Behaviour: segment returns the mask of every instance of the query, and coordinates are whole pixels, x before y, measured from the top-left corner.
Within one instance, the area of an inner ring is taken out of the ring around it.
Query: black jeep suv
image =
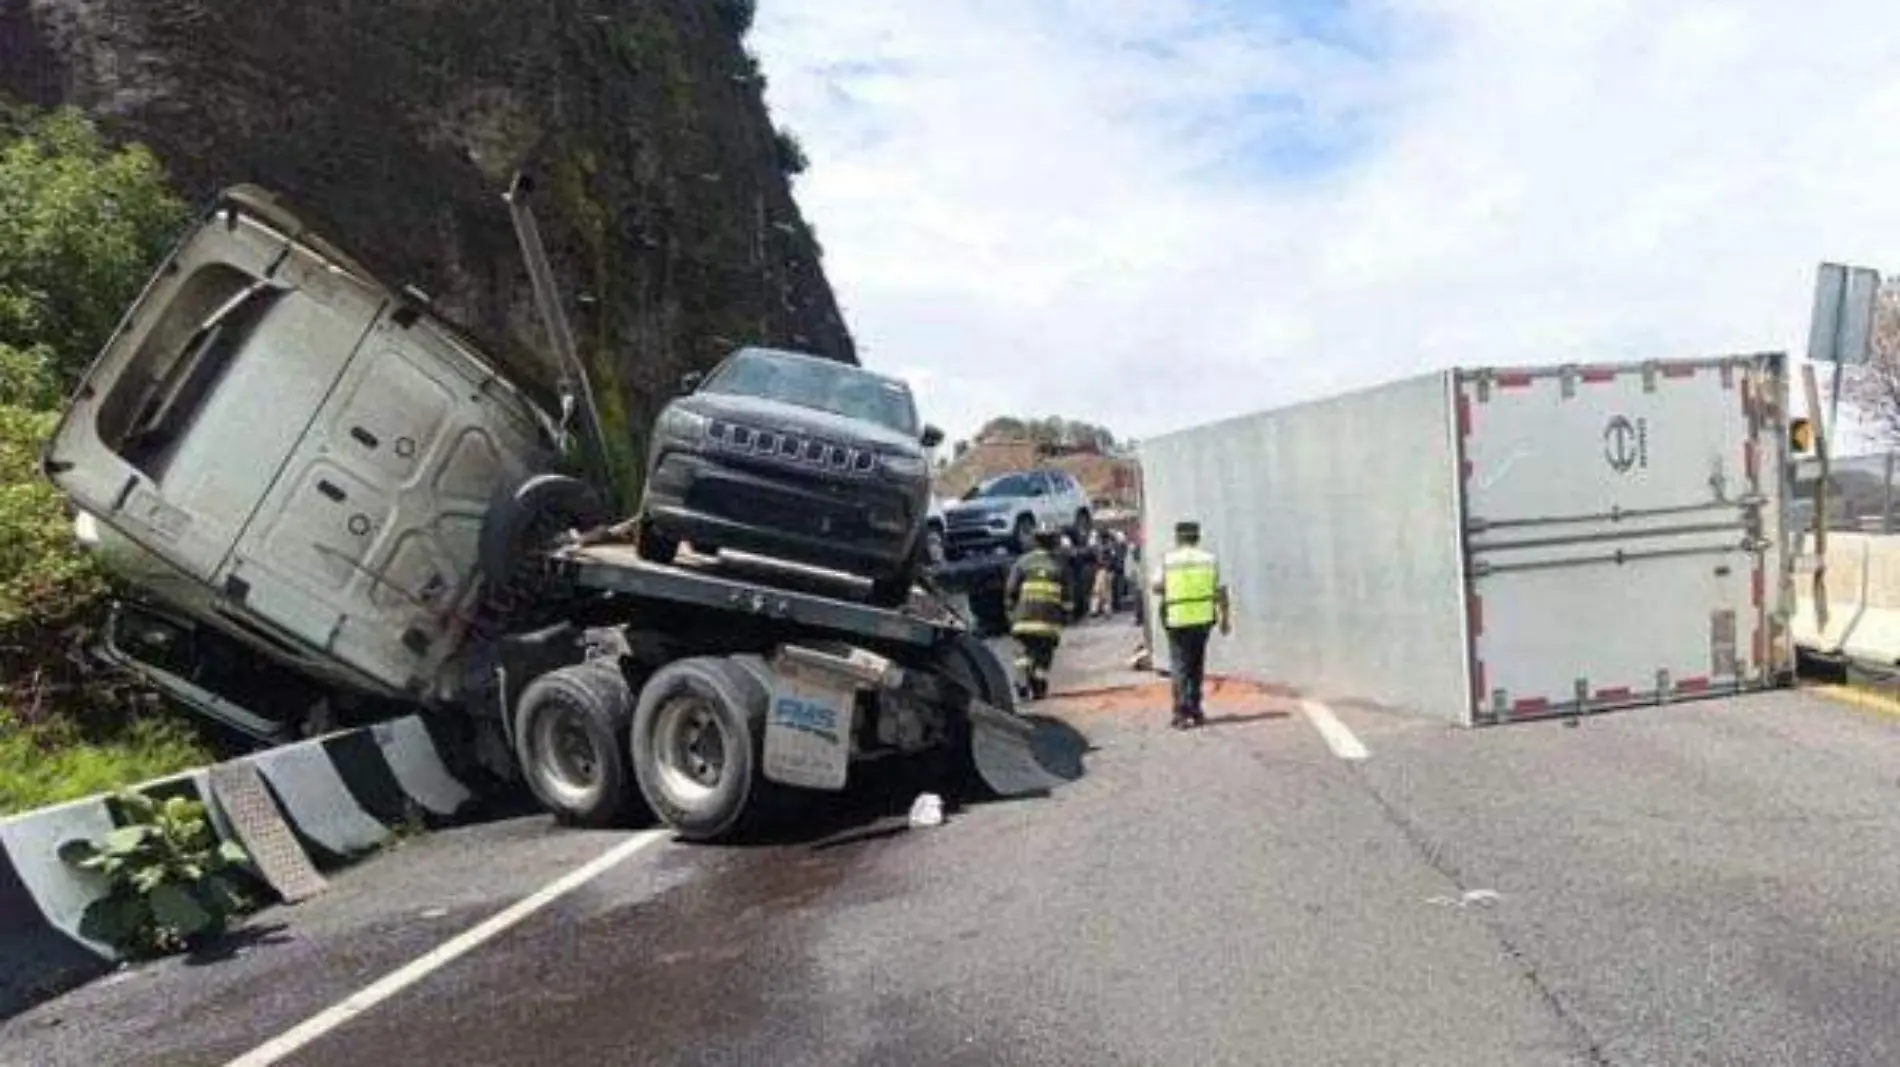
[[[682,384],[688,392],[669,403],[656,421],[642,505],[641,555],[653,561],[669,562],[682,539],[699,551],[727,548],[850,573],[873,581],[872,598],[887,605],[904,602],[921,559],[931,489],[926,451],[942,440],[937,428],[920,425],[910,390],[904,382],[848,364],[783,350],[749,347],[735,351],[703,378],[689,374]]]

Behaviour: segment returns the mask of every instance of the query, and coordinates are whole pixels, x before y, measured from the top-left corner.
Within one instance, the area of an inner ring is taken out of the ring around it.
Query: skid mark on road
[[[671,836],[666,831],[654,830],[637,834],[497,914],[342,1001],[304,1021],[283,1034],[230,1061],[227,1067],[269,1067],[368,1011],[506,931],[645,848]]]
[[[1513,966],[1539,999],[1579,1045],[1591,1063],[1607,1067],[1611,1063],[1600,1042],[1543,978],[1536,963],[1522,948],[1501,919],[1486,913],[1497,895],[1491,890],[1469,886],[1466,875],[1450,857],[1444,844],[1429,833],[1380,790],[1366,772],[1357,769],[1354,776],[1385,818],[1418,854],[1425,864],[1452,886],[1458,901],[1481,901],[1486,905],[1473,911]]]

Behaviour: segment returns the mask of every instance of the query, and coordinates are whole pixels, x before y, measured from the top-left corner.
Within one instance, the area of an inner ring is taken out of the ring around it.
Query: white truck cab
[[[42,456],[43,470],[82,510],[78,532],[113,569],[195,619],[323,680],[378,696],[432,700],[480,595],[476,541],[495,489],[549,467],[556,457],[548,417],[425,303],[385,288],[348,257],[314,237],[259,190],[240,187],[224,193],[157,272],[81,382]]]

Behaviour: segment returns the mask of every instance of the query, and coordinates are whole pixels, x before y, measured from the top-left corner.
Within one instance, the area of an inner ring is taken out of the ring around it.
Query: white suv
[[[972,551],[985,551],[1001,546],[1025,550],[1031,545],[1036,528],[1043,526],[1064,530],[1080,544],[1091,530],[1090,499],[1071,475],[1056,468],[1007,473],[987,480],[944,508],[944,539],[947,552],[953,556]]]

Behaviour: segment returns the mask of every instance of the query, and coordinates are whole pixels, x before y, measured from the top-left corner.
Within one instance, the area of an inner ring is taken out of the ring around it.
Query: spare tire
[[[593,529],[610,520],[596,490],[577,479],[563,474],[539,473],[498,494],[491,502],[480,531],[477,549],[477,562],[489,582],[501,587],[512,583],[535,552],[569,529]]]

